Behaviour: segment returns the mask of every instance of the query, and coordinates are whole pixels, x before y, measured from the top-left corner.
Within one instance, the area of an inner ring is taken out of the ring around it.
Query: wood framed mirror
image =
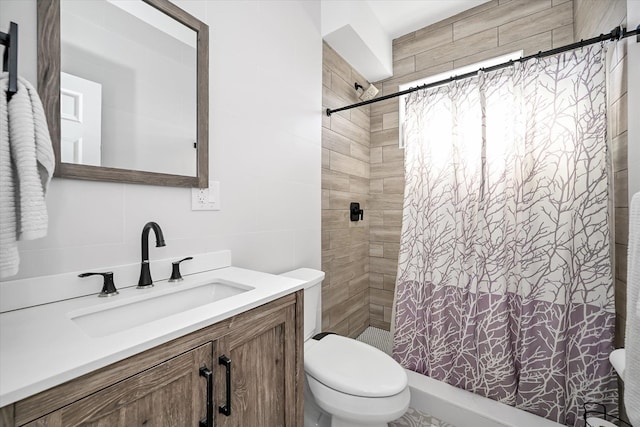
[[[84,0],[38,0],[38,90],[45,110],[56,158],[55,176],[88,180],[208,188],[208,95],[209,89],[208,26],[167,0]]]

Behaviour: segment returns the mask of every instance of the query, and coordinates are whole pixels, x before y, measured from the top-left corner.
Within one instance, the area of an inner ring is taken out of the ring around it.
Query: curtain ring
[[[607,42],[607,40],[602,40],[601,43],[601,48],[599,52],[599,61],[602,63],[606,63],[606,54],[608,50],[609,44],[605,42]]]
[[[536,54],[535,59],[536,57],[535,65],[536,63],[536,68],[538,68],[541,60],[542,58],[542,51],[540,51]]]

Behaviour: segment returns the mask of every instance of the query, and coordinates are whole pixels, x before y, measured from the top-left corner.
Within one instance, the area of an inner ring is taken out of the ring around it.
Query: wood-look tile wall
[[[626,285],[629,212],[628,205],[627,116],[627,70],[626,51],[627,41],[611,44],[609,56],[608,100],[609,106],[608,128],[612,143],[612,161],[614,173],[614,193],[615,285],[616,315],[616,347],[624,347],[624,334],[626,319]],[[611,31],[615,26],[626,24],[626,0],[575,0],[574,21],[576,40],[583,39]]]
[[[398,85],[504,54],[520,50],[526,55],[573,42],[573,1],[567,0],[494,0],[437,23],[393,40],[393,77],[375,84],[386,94],[396,92]],[[404,185],[403,152],[398,149],[398,99],[371,104],[370,199],[369,213],[370,239],[370,322],[373,326],[389,329],[397,267]]]
[[[332,331],[346,336],[357,337],[369,324],[369,225],[372,220],[369,209],[370,149],[370,113],[369,106],[334,114],[330,117],[323,115],[322,140],[322,268],[326,275],[322,288],[323,320],[322,331]],[[356,81],[366,87],[366,80],[325,43],[323,47],[323,109],[340,107],[360,101],[353,86]],[[364,220],[352,223],[349,218],[349,206],[351,202],[359,202],[364,212]]]

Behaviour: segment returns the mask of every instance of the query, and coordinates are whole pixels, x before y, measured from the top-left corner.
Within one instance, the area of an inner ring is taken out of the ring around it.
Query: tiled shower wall
[[[323,330],[333,331],[346,336],[357,337],[369,324],[369,225],[371,221],[369,211],[370,143],[370,115],[369,106],[334,114],[330,118],[323,114],[322,133],[322,269],[326,274],[322,291]],[[360,101],[353,86],[356,81],[366,87],[366,81],[350,65],[325,43],[323,47],[323,109],[340,107]],[[359,202],[364,212],[364,220],[356,222],[349,221],[349,202]]]
[[[564,45],[573,42],[573,2],[569,0],[494,0],[437,23],[401,37],[393,41],[394,76],[376,84],[386,94],[397,92],[398,85],[490,58],[523,49],[526,55]],[[370,305],[371,325],[386,329],[390,328],[391,312],[396,276],[404,185],[403,152],[398,149],[398,99],[371,104],[370,199],[369,203],[370,249]]]
[[[338,113],[331,118],[323,117],[322,207],[323,213],[322,250],[323,270],[328,274],[323,286],[323,329],[354,336],[367,324],[389,330],[396,275],[404,185],[403,152],[398,147],[398,99],[371,104],[370,111],[365,108]],[[526,55],[560,46],[610,30],[624,20],[626,5],[623,0],[574,0],[526,0],[494,0],[450,18],[393,40],[394,76],[376,84],[384,95],[398,91],[398,85],[521,49]],[[617,345],[622,345],[625,319],[626,291],[626,264],[628,221],[627,166],[627,112],[625,43],[617,43],[610,66],[610,130],[613,140],[613,159],[615,187],[615,253]],[[353,88],[354,80],[364,84],[364,79],[325,43],[323,55],[323,107],[339,107],[358,101]],[[365,220],[354,224],[347,219],[349,201],[359,201],[365,208]],[[361,308],[369,303],[369,320]],[[369,128],[370,139],[360,133]],[[363,289],[368,279],[369,294]]]
[[[609,68],[609,90],[608,94],[609,112],[608,122],[610,135],[612,142],[612,160],[614,172],[615,262],[616,335],[616,347],[624,346],[624,332],[626,320],[626,286],[629,213],[628,209],[627,112],[627,69],[626,52],[627,40],[611,45]],[[574,17],[576,40],[584,39],[608,32],[618,25],[624,25],[626,21],[626,0],[575,0],[575,12]]]

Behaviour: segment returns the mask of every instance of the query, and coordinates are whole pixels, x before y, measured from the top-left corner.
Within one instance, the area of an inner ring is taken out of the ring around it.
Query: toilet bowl
[[[321,271],[310,269],[298,269],[282,275],[305,281],[304,298],[304,339],[305,400],[304,409],[305,427],[386,427],[388,422],[401,417],[408,408],[410,399],[407,376],[403,368],[389,356],[376,348],[350,338],[328,333],[318,334],[321,323],[321,283],[325,274]]]

